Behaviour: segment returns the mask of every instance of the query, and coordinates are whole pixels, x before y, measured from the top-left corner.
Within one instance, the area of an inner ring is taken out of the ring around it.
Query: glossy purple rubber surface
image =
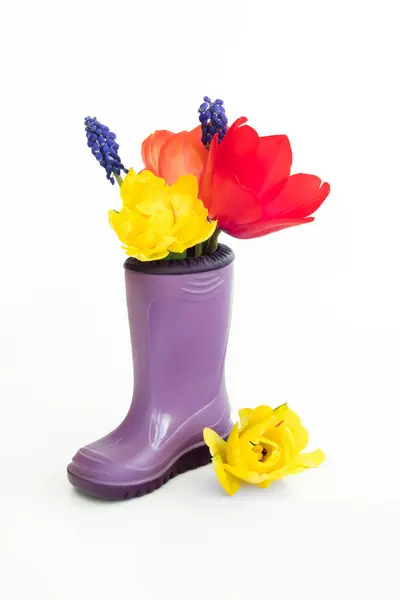
[[[111,433],[79,450],[68,467],[68,475],[71,483],[84,492],[107,498],[122,498],[147,493],[163,483],[165,478],[186,470],[188,465],[201,466],[206,459],[202,433],[204,427],[212,427],[224,438],[229,433],[231,426],[229,402],[225,384],[224,365],[230,322],[233,262],[224,267],[200,273],[189,273],[181,275],[155,275],[125,270],[127,300],[134,372],[134,391],[131,406],[123,422]]]

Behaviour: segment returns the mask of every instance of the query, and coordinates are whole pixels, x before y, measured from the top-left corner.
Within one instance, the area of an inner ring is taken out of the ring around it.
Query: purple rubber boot
[[[221,244],[213,255],[184,260],[157,261],[145,263],[130,258],[125,262],[126,288],[134,370],[134,390],[132,404],[123,422],[111,433],[79,450],[67,468],[69,481],[78,489],[91,495],[111,499],[123,499],[144,495],[159,487],[179,473],[204,465],[210,461],[209,449],[203,444],[203,427],[211,427],[225,438],[231,430],[230,409],[224,378],[224,365],[230,322],[234,252]]]

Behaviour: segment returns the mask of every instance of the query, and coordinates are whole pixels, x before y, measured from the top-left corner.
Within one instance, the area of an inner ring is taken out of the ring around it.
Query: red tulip
[[[218,220],[218,227],[227,233],[238,238],[256,238],[289,227],[313,221],[310,215],[318,209],[329,193],[330,187],[328,183],[321,184],[321,179],[313,175],[305,174],[290,175],[292,155],[289,139],[284,135],[260,137],[254,129],[247,125],[242,125],[248,120],[241,116],[229,129],[223,140],[218,145],[217,136],[213,137],[205,167],[200,178],[200,196],[209,211],[210,218]]]

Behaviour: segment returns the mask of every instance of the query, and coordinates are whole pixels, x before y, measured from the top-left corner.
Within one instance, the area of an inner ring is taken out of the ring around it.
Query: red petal
[[[328,183],[321,184],[321,179],[314,175],[302,174],[297,174],[289,177],[281,192],[271,201],[264,204],[264,215],[270,218],[295,219],[301,219],[308,216],[316,211],[328,195],[330,191],[330,187]]]
[[[241,116],[233,122],[233,123],[228,130],[233,131],[235,130],[248,121],[247,117]]]
[[[228,131],[225,137],[219,145],[217,154],[216,169],[222,169],[234,176],[240,184],[258,194],[266,179],[266,169],[262,159],[258,155],[260,139],[256,131],[248,125],[242,125],[247,120],[243,117],[236,121]]]
[[[251,190],[244,188],[228,175],[215,171],[212,186],[212,204],[209,217],[218,219],[218,226],[225,232],[230,233],[231,229],[249,223],[259,220],[262,212],[257,197]]]
[[[285,135],[262,136],[259,141],[258,156],[261,160],[264,166],[266,173],[266,177],[263,183],[262,189],[260,191],[260,195],[264,195],[277,184],[289,177],[292,163],[292,153],[289,138]]]
[[[235,174],[238,180],[242,185],[251,189],[261,197],[277,184],[289,177],[292,161],[292,153],[289,138],[285,135],[266,136],[260,138],[255,130],[247,125],[242,126],[246,120],[243,116],[233,124],[220,145],[217,161],[217,168],[224,168]]]
[[[234,237],[242,239],[258,238],[281,230],[287,228],[308,223],[313,221],[314,217],[310,217],[303,219],[279,220],[263,221],[255,222],[250,224],[237,226],[232,228],[229,233]]]
[[[164,178],[168,184],[173,184],[181,175],[193,174],[199,178],[207,159],[207,151],[200,139],[194,132],[180,132],[170,139],[162,146],[159,158],[159,175]]]
[[[145,139],[142,144],[142,158],[146,169],[151,170],[154,174],[159,175],[159,157],[162,146],[175,135],[175,134],[167,130],[156,131]]]
[[[248,120],[244,116],[234,122],[219,145],[218,154],[218,166],[229,168],[233,159],[237,163],[238,158],[250,154],[255,154],[257,151],[259,141],[259,137],[256,131],[248,125],[240,126]]]

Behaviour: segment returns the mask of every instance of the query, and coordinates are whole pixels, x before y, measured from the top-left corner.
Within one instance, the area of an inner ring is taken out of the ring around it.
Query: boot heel
[[[204,466],[211,462],[211,457],[209,449],[207,446],[201,446],[190,451],[183,455],[175,464],[172,469],[178,468],[178,474]]]

